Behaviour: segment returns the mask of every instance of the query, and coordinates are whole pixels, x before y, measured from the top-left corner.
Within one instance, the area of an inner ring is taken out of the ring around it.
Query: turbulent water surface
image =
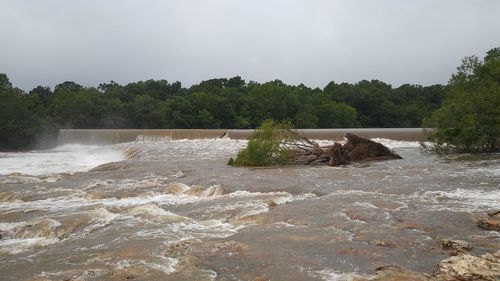
[[[486,211],[500,207],[500,155],[439,157],[421,150],[418,143],[379,140],[399,153],[405,159],[339,167],[317,167],[235,168],[226,166],[226,161],[247,143],[243,140],[220,139],[202,140],[148,140],[106,146],[66,145],[53,150],[24,153],[0,153],[0,280],[324,280],[348,280],[352,274],[369,275],[380,265],[397,265],[415,271],[430,272],[435,264],[447,256],[435,243],[440,237],[470,241],[474,246],[472,253],[479,254],[500,250],[500,236],[498,232],[481,230],[474,224],[474,217]]]

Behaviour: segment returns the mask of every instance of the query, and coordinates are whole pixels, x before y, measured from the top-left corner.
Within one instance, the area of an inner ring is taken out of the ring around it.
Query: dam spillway
[[[147,140],[154,140],[169,139],[173,140],[182,139],[210,139],[214,138],[227,137],[231,139],[246,139],[255,131],[251,129],[61,129],[59,133],[58,140],[58,145],[75,143],[86,144],[114,144],[134,141],[138,139]],[[402,141],[425,141],[426,137],[426,129],[420,128],[344,128],[342,129],[298,129],[299,133],[312,139],[323,140],[341,140],[346,133],[352,133],[367,138],[381,138]]]

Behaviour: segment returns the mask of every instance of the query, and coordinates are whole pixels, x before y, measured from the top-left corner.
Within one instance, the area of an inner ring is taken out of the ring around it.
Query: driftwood
[[[344,144],[338,143],[328,146],[322,146],[304,136],[298,136],[292,141],[287,142],[283,144],[290,148],[294,164],[304,165],[327,164],[331,166],[346,165],[358,161],[374,161],[396,159],[402,159],[402,157],[395,153],[385,146],[379,143],[349,133],[344,136],[348,141]]]

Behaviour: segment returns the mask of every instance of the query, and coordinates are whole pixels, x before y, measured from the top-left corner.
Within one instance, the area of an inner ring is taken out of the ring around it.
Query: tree
[[[50,89],[49,87],[37,86],[36,88],[32,89],[29,93],[29,95],[34,96],[35,96],[45,105],[47,105],[50,101],[52,99],[53,93]]]
[[[134,128],[162,128],[164,124],[164,116],[161,110],[161,102],[153,97],[146,95],[140,95],[135,97],[133,101],[127,105],[128,114],[128,118],[131,122]]]
[[[245,84],[245,80],[243,80],[240,76],[236,76],[229,79],[226,84],[226,87],[239,88],[243,87]]]
[[[83,86],[72,81],[66,81],[62,83],[55,86],[55,88],[54,92],[56,92],[59,90],[64,88],[69,90],[72,91],[78,91],[83,89]]]
[[[12,88],[12,85],[7,75],[3,73],[0,73],[0,91],[6,91]]]
[[[13,87],[8,78],[5,74],[0,74],[0,150],[24,149],[33,147],[38,143],[41,138],[45,138],[46,133],[50,131],[53,136],[53,141],[58,130],[52,131],[49,128],[47,119],[43,115],[43,111],[38,102],[20,90]]]
[[[322,104],[318,106],[318,128],[337,128],[356,127],[356,119],[357,115],[355,109],[348,105],[343,103],[337,103],[333,101],[329,101]]]
[[[435,131],[430,134],[430,140],[434,142],[434,147],[439,150],[448,150],[460,152],[493,152],[500,151],[500,49],[496,48],[489,51],[483,62],[475,56],[466,57],[450,80],[447,95],[442,107],[433,114],[425,123],[428,126],[434,127]]]
[[[291,131],[291,125],[286,123],[275,123],[272,119],[268,119],[259,127],[255,131],[249,138],[247,147],[238,153],[236,160],[230,159],[228,165],[239,166],[268,166],[288,163],[292,160],[289,148],[284,143],[296,141],[298,136],[295,132]]]
[[[294,123],[297,128],[316,128],[318,123],[318,119],[317,114],[315,107],[310,104],[304,104],[295,115],[294,118]]]
[[[54,97],[48,109],[53,119],[60,127],[69,128],[88,128],[92,126],[91,119],[97,117],[92,114],[93,108],[93,104],[90,96],[86,95],[84,88],[75,87],[71,86],[67,87],[58,85],[55,90]]]

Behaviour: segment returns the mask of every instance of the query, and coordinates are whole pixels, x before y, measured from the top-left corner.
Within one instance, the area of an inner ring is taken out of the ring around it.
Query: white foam
[[[478,168],[474,170],[473,170],[491,177],[500,177],[500,168],[494,167],[492,168]]]
[[[47,175],[59,173],[72,173],[86,171],[98,166],[106,163],[120,161],[125,159],[123,153],[115,149],[111,146],[98,146],[76,145],[64,145],[50,150],[45,150],[25,152],[10,152],[0,154],[0,175],[6,175],[14,173],[37,176],[42,175]]]
[[[148,141],[141,140],[133,142],[115,145],[123,150],[128,150],[132,149],[137,153],[134,153],[134,159],[145,160],[163,160],[167,159],[171,160],[178,159],[194,159],[198,160],[213,159],[219,157],[227,157],[235,155],[238,151],[246,146],[247,141],[245,140],[219,139],[178,139],[180,140]]]
[[[378,207],[368,202],[354,202],[353,205],[358,206],[369,209],[378,209]]]
[[[355,273],[343,273],[333,270],[334,269],[324,268],[319,270],[311,268],[307,268],[300,266],[295,267],[301,272],[305,272],[310,276],[314,278],[319,278],[325,281],[351,281],[360,277],[362,277],[361,276]]]
[[[173,222],[178,222],[190,219],[187,217],[178,215],[167,211],[161,208],[154,204],[148,204],[146,205],[139,206],[129,209],[127,213],[136,217],[143,219],[147,221],[168,223]]]
[[[332,196],[347,196],[351,195],[362,196],[364,195],[389,200],[400,205],[398,208],[392,209],[397,211],[403,209],[408,208],[408,204],[420,204],[429,210],[438,211],[447,210],[465,212],[470,212],[483,211],[491,209],[498,209],[500,206],[500,190],[464,189],[459,188],[449,191],[418,191],[410,195],[400,194],[389,194],[371,191],[353,190],[339,190],[331,193],[323,197],[325,199]]]
[[[471,211],[485,210],[491,208],[500,208],[500,190],[496,190],[488,191],[477,189],[463,189],[457,188],[456,190],[448,191],[427,191],[420,194],[424,197],[429,197],[432,199],[439,197],[443,197],[448,199],[452,204],[447,207],[442,207],[445,209],[453,209]]]
[[[106,226],[110,224],[113,220],[117,219],[120,215],[109,211],[105,208],[101,207],[96,209],[85,212],[93,219],[94,224],[86,229],[87,232],[90,232],[98,228]]]
[[[136,142],[161,142],[172,141],[173,139],[171,137],[167,136],[146,135],[145,135],[138,135],[136,138]]]
[[[326,268],[321,270],[320,270],[313,273],[313,277],[319,277],[324,280],[327,281],[350,281],[354,279],[354,277],[355,277],[359,276],[355,274],[348,274],[340,273],[331,269]]]
[[[31,250],[36,247],[42,247],[53,244],[59,241],[59,239],[55,238],[33,237],[35,238],[19,239],[4,239],[0,240],[0,254],[14,255],[20,253]]]
[[[225,238],[233,235],[244,226],[235,226],[221,220],[207,220],[203,221],[189,220],[179,222],[166,224],[161,228],[140,230],[132,234],[141,238],[149,238],[153,237],[158,238],[160,237],[167,238],[166,243],[171,243],[174,239],[184,240],[204,238]]]
[[[226,138],[210,139],[185,139],[171,140],[167,138],[158,138],[140,137],[134,142],[119,144],[117,146],[124,150],[134,150],[134,159],[145,160],[162,160],[167,159],[171,160],[178,159],[194,159],[201,160],[235,156],[239,150],[245,148],[247,144],[247,140],[238,140]],[[421,146],[418,142],[397,141],[386,139],[372,139],[375,141],[380,142],[390,148],[417,148]],[[335,141],[325,140],[315,140],[320,146],[334,145]],[[345,144],[345,140],[339,142]]]
[[[25,223],[27,222],[17,222],[13,223],[0,223],[0,231],[4,232],[9,231],[15,228],[21,227],[27,224]]]
[[[272,225],[278,228],[303,228],[307,226],[299,226],[292,224],[288,222],[283,221],[279,221],[279,222],[272,223]]]
[[[129,208],[141,205],[154,204],[169,206],[173,206],[194,203],[202,201],[209,201],[217,198],[224,197],[234,198],[235,197],[252,197],[265,195],[276,196],[289,196],[289,193],[265,193],[255,192],[240,191],[224,195],[203,197],[194,195],[182,194],[168,194],[151,192],[143,196],[120,198],[88,199],[84,197],[76,196],[66,196],[54,197],[46,199],[27,202],[0,202],[0,211],[7,212],[17,210],[23,210],[29,207],[31,209],[58,211],[72,210],[83,207],[99,206],[125,208]],[[210,192],[214,191],[213,188]]]
[[[223,188],[219,185],[214,185],[206,189],[202,192],[200,196],[203,197],[221,196],[224,192]]]
[[[380,138],[372,138],[371,140],[375,142],[381,143],[389,148],[393,149],[394,148],[420,148],[421,146],[422,145],[418,142],[402,141]]]
[[[42,219],[42,220],[27,222],[5,223],[0,223],[0,230],[3,236],[0,240],[0,255],[13,255],[27,251],[33,250],[35,248],[40,248],[60,241],[57,236],[55,231],[57,227],[61,226],[61,223],[52,219]]]
[[[176,259],[169,257],[157,257],[162,263],[157,263],[147,262],[143,260],[122,260],[113,265],[117,270],[121,270],[132,267],[143,267],[160,271],[169,274],[175,272],[177,265],[179,261]]]

